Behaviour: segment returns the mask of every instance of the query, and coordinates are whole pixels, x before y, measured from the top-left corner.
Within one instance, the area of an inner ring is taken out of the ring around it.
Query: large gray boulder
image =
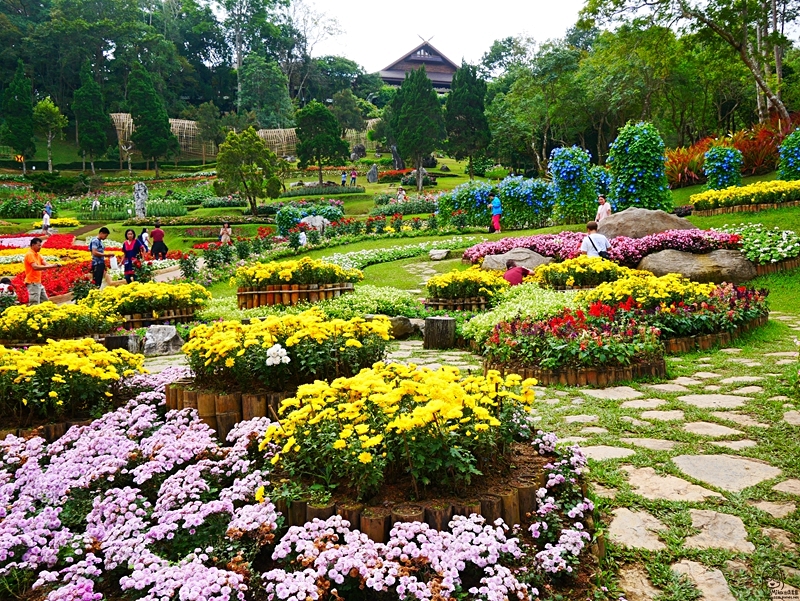
[[[450,253],[449,249],[432,249],[429,253],[429,257],[431,261],[438,261],[447,259]]]
[[[148,327],[144,342],[144,356],[150,356],[169,355],[179,353],[183,345],[183,341],[180,337],[175,327],[167,325],[156,325]]]
[[[395,316],[390,318],[390,322],[392,327],[392,336],[396,339],[404,339],[415,333],[417,330],[409,318],[402,316]]]
[[[300,221],[301,223],[305,223],[310,227],[312,227],[322,233],[326,227],[330,225],[330,221],[322,216],[316,215],[312,215],[304,217]]]
[[[481,268],[487,270],[506,270],[506,263],[509,259],[513,259],[517,265],[533,270],[540,265],[550,263],[554,260],[549,257],[545,257],[529,249],[523,248],[515,248],[506,253],[498,255],[489,255],[485,256]]]
[[[645,236],[670,230],[680,230],[697,229],[690,221],[662,211],[637,208],[629,208],[611,215],[600,222],[598,232],[609,239],[619,236],[625,236],[631,238],[641,238]]]
[[[664,250],[649,255],[643,258],[638,265],[638,269],[650,271],[659,276],[665,275],[669,273],[678,273],[694,281],[719,283],[724,282],[740,283],[752,279],[757,276],[755,267],[740,251],[732,250],[716,250],[706,254],[695,254],[674,250]]]

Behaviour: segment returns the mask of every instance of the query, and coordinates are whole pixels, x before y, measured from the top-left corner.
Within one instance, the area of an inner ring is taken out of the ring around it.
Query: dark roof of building
[[[428,42],[424,42],[380,71],[380,76],[385,83],[398,85],[402,83],[407,73],[422,65],[426,65],[426,72],[434,87],[440,87],[449,88],[452,81],[453,73],[459,68],[456,64],[444,55]]]

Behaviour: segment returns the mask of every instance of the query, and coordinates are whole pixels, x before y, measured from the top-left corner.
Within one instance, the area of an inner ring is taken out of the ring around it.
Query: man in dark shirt
[[[505,280],[509,282],[512,286],[517,285],[522,283],[524,277],[531,274],[531,271],[526,268],[521,266],[517,266],[515,261],[510,259],[506,264],[507,270],[503,276]]]

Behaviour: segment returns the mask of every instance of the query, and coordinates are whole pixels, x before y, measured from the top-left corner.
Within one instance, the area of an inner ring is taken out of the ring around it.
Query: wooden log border
[[[47,339],[39,341],[0,340],[0,345],[10,348],[23,348],[33,346],[39,346],[47,344]],[[47,337],[58,341],[67,340],[73,340],[80,341],[89,338],[100,344],[104,343],[106,335],[89,334],[76,338],[60,338],[52,336]]]
[[[151,325],[159,325],[167,323],[188,323],[195,320],[195,309],[175,309],[161,312],[157,318],[150,315],[141,314],[123,315],[124,321],[122,327],[125,329],[134,329]]]
[[[667,354],[676,354],[695,351],[693,350],[708,350],[716,346],[725,347],[741,335],[749,332],[768,323],[768,316],[765,315],[743,323],[733,329],[729,332],[720,332],[712,334],[667,339],[663,341]]]
[[[757,276],[760,276],[778,272],[796,269],[800,266],[800,257],[789,259],[787,259],[773,263],[761,264],[754,264],[757,272]]]
[[[536,378],[539,385],[588,386],[598,388],[603,388],[621,381],[625,381],[648,378],[664,378],[666,374],[666,363],[663,357],[654,361],[621,367],[593,368],[570,368],[559,370],[550,370],[524,366],[503,364],[484,361],[483,372],[485,376],[489,370],[497,370],[504,376],[508,374],[517,374],[524,378]]]
[[[800,201],[787,201],[789,202],[773,203],[745,204],[726,207],[721,207],[705,210],[693,210],[691,214],[702,217],[724,214],[744,212],[758,212],[764,210],[771,210],[783,208],[787,208],[800,206]]]
[[[303,302],[314,303],[323,300],[333,299],[350,292],[354,292],[354,284],[349,282],[339,282],[341,283],[318,284],[296,284],[268,285],[263,288],[248,288],[240,287],[237,291],[237,305],[239,309],[249,309],[261,306],[282,305],[290,306]]]
[[[423,303],[429,310],[464,311],[483,311],[490,308],[486,298],[482,297],[466,297],[464,298],[451,299],[441,298],[435,298],[425,299]]]

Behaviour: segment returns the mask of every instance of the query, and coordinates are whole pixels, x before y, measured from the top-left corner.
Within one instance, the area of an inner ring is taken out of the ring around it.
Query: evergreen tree
[[[333,103],[330,109],[339,123],[341,131],[341,136],[344,137],[348,129],[359,131],[363,131],[366,127],[366,123],[363,117],[356,98],[350,89],[346,89],[334,94],[332,99]]]
[[[135,128],[131,137],[136,147],[145,159],[153,159],[157,177],[159,173],[158,158],[180,151],[177,137],[171,132],[169,119],[162,100],[154,89],[150,75],[140,64],[136,63],[133,67],[130,78],[129,87],[129,94],[130,110]]]
[[[297,128],[296,132],[298,139],[297,150],[300,168],[304,168],[309,164],[316,164],[319,168],[319,185],[323,184],[323,177],[322,168],[323,164],[334,164],[347,160],[348,145],[340,136],[339,124],[334,114],[318,101],[313,101],[296,113]]]
[[[198,130],[198,137],[201,143],[202,149],[203,165],[206,161],[206,144],[210,142],[218,145],[225,139],[225,135],[221,125],[220,112],[212,100],[202,104],[197,108],[195,116]]]
[[[468,168],[470,179],[474,179],[473,166],[473,157],[482,153],[490,143],[491,137],[488,121],[485,114],[484,100],[486,95],[486,83],[478,77],[477,68],[464,62],[454,75],[450,92],[446,100],[445,123],[448,136],[448,150],[458,161],[468,157],[469,163]]]
[[[240,76],[241,84],[241,98],[238,105],[245,109],[255,111],[261,127],[267,129],[279,129],[288,128],[293,126],[294,107],[289,96],[288,87],[288,80],[281,70],[279,65],[273,60],[268,61],[256,54],[250,54],[245,58]]]
[[[37,131],[44,135],[47,141],[48,161],[48,170],[51,174],[53,170],[52,161],[52,151],[51,144],[56,135],[68,126],[68,119],[61,112],[58,106],[57,107],[49,97],[39,101],[33,110],[33,114],[34,124]]]
[[[35,155],[36,148],[33,134],[34,129],[31,80],[25,75],[23,62],[19,59],[15,74],[3,96],[2,103],[2,115],[5,121],[2,133],[2,139],[3,143],[13,148],[16,153],[22,156],[23,174],[27,172],[26,159]]]
[[[81,71],[81,87],[75,91],[72,106],[77,122],[78,136],[78,144],[81,151],[90,158],[92,173],[95,175],[94,158],[102,155],[107,149],[107,132],[111,126],[110,118],[104,109],[103,98],[99,84],[95,81],[90,64],[87,60],[83,65]]]
[[[417,173],[417,190],[422,191],[422,160],[429,156],[444,139],[444,122],[441,105],[423,66],[419,69],[412,71],[405,79],[392,103],[392,120],[390,126],[397,141],[399,151],[402,156],[411,158]]]
[[[276,155],[266,145],[254,128],[250,127],[239,134],[233,131],[229,132],[225,140],[220,146],[217,158],[217,169],[218,179],[213,186],[218,194],[238,193],[247,198],[253,215],[257,215],[257,199],[266,197],[275,198],[281,193],[281,183],[277,176],[280,165]]]

